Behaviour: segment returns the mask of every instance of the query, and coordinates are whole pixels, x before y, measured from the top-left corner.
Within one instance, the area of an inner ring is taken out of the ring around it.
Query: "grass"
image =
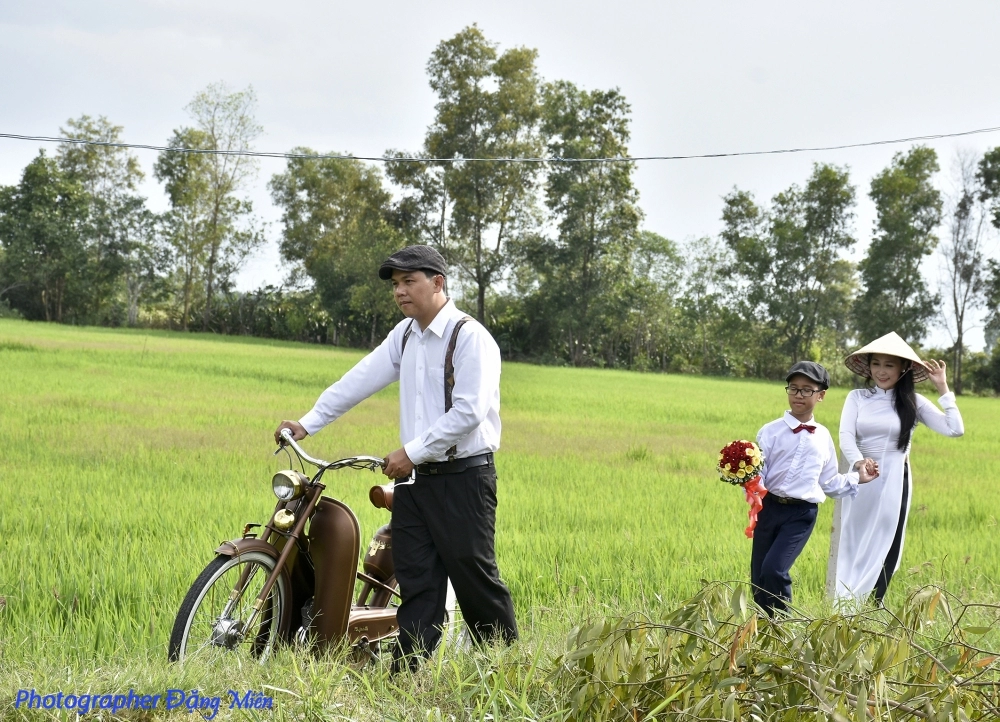
[[[8,702],[22,686],[62,690],[70,683],[98,688],[226,688],[235,678],[245,689],[267,684],[289,690],[284,714],[308,719],[314,705],[322,717],[381,717],[432,708],[445,715],[473,709],[461,690],[489,688],[490,656],[439,657],[439,664],[403,687],[383,676],[354,675],[335,662],[282,655],[265,668],[181,669],[165,664],[166,640],[181,598],[220,540],[238,536],[245,521],[264,521],[274,504],[267,481],[287,461],[272,456],[271,434],[279,419],[301,417],[323,389],[362,357],[358,351],[207,335],[77,328],[0,319],[0,708],[0,717],[16,714]],[[497,552],[502,573],[512,591],[526,643],[500,654],[522,678],[523,705],[537,704],[548,693],[536,659],[557,649],[572,622],[584,613],[664,609],[695,593],[706,579],[741,580],[748,575],[750,542],[743,537],[747,508],[739,491],[716,481],[713,471],[717,449],[734,438],[748,438],[786,407],[780,383],[505,364],[502,383],[503,448],[498,456],[499,488]],[[993,399],[961,398],[967,435],[955,441],[920,428],[914,436],[914,498],[901,569],[886,601],[891,608],[915,586],[938,582],[968,601],[1000,599],[995,467],[1000,447],[1000,403]],[[305,444],[316,456],[383,455],[399,446],[395,385],[367,401]],[[821,614],[832,503],[822,505],[817,529],[793,571],[797,605]],[[388,516],[367,503],[368,486],[381,477],[347,470],[327,479],[328,489],[357,512],[365,541]],[[833,388],[816,417],[835,432],[846,390]],[[378,706],[387,684],[401,703],[390,711]]]

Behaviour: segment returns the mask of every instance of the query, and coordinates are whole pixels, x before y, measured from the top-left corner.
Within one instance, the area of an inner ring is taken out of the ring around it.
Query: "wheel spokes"
[[[266,566],[256,561],[233,565],[215,580],[205,594],[193,616],[188,637],[188,645],[197,645],[196,650],[187,652],[187,656],[201,653],[212,648],[222,651],[236,650],[245,642],[249,640],[256,656],[263,652],[276,632],[274,613],[277,585],[272,589],[253,629],[244,629],[245,622],[252,614],[253,606],[270,572]]]

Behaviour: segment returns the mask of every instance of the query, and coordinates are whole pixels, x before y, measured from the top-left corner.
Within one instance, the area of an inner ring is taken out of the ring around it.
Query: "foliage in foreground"
[[[555,628],[530,626],[522,642],[512,647],[467,651],[444,645],[417,673],[391,676],[386,653],[378,665],[357,666],[342,649],[315,658],[287,648],[261,666],[252,660],[227,653],[209,663],[167,664],[160,650],[119,650],[115,661],[87,670],[72,670],[54,660],[17,666],[0,660],[0,684],[5,689],[29,688],[117,693],[181,689],[224,699],[213,719],[246,718],[247,711],[229,709],[226,690],[257,690],[273,699],[274,707],[248,716],[276,722],[287,720],[546,720],[568,722],[619,720],[976,720],[1000,717],[1000,654],[987,650],[1000,646],[1000,604],[964,604],[939,587],[923,587],[910,594],[898,615],[888,610],[868,608],[857,614],[821,617],[793,616],[774,623],[758,618],[745,584],[709,583],[691,599],[655,621],[649,615],[603,616],[574,627],[563,650],[554,648]],[[126,710],[114,715],[98,710],[92,720],[198,719],[182,708],[169,713],[162,708],[151,712]],[[0,699],[0,719],[58,719],[54,711],[14,709],[12,693]]]
[[[774,623],[759,617],[747,603],[747,586],[707,585],[694,598],[658,622],[638,616],[591,621],[572,630],[567,651],[557,661],[556,680],[573,704],[568,718],[579,720],[621,720],[654,719],[852,720],[885,719],[972,720],[1000,718],[1000,654],[981,648],[1000,622],[1000,605],[963,604],[940,588],[926,586],[909,595],[899,616],[886,609],[867,609],[857,614],[814,619],[793,616]]]

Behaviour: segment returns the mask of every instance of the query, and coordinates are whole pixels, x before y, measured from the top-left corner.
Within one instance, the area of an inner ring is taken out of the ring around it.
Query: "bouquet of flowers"
[[[722,481],[743,487],[747,501],[750,506],[749,515],[750,523],[745,530],[746,537],[752,538],[757,519],[757,514],[762,508],[762,499],[767,493],[763,486],[760,474],[763,468],[764,460],[760,449],[753,441],[738,440],[730,443],[719,452],[717,470]]]
[[[758,477],[763,466],[763,459],[760,449],[753,441],[739,440],[730,443],[719,452],[717,468],[722,481],[736,485],[743,485]]]

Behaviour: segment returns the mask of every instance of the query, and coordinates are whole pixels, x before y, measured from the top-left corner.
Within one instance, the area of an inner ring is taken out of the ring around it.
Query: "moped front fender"
[[[215,551],[215,553],[227,556],[234,556],[238,557],[249,552],[261,552],[267,554],[277,561],[281,552],[272,545],[261,539],[253,538],[242,538],[223,542]]]

